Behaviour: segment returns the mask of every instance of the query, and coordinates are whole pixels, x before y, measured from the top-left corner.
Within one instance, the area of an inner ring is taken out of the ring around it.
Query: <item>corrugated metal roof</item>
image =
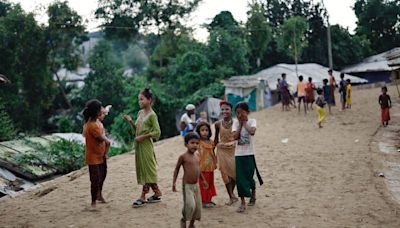
[[[395,53],[400,52],[400,47],[398,47],[388,51],[366,58],[361,62],[344,68],[341,72],[350,73],[369,72],[390,71],[394,70],[394,68],[390,66],[389,65],[389,56],[393,55],[393,53]]]
[[[298,75],[302,75],[304,77],[304,81],[307,82],[309,77],[313,77],[313,82],[318,86],[322,86],[322,80],[328,77],[328,72],[329,68],[323,66],[318,64],[313,63],[309,63],[305,64],[297,64],[298,72],[296,76],[296,68],[295,64],[278,64],[276,65],[261,71],[253,75],[247,76],[236,76],[232,77],[224,82],[226,87],[235,88],[249,88],[257,86],[260,79],[268,81],[270,89],[275,90],[276,88],[277,79],[280,78],[282,73],[286,73],[286,78],[288,83],[293,86],[297,84],[298,80]],[[345,74],[345,79],[350,79],[352,83],[367,83],[368,81],[364,79],[347,74]],[[338,82],[339,78],[340,72],[334,70],[333,75]]]

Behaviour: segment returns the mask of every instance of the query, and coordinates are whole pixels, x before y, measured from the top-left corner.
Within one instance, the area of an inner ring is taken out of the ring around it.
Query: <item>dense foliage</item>
[[[150,87],[156,96],[154,107],[158,115],[162,131],[162,137],[177,135],[176,117],[187,103],[199,104],[207,97],[224,97],[223,80],[235,75],[247,75],[278,63],[311,62],[328,65],[327,42],[327,11],[319,2],[303,0],[254,0],[249,2],[248,17],[245,23],[237,21],[229,11],[221,11],[205,26],[210,34],[205,44],[194,39],[193,30],[185,26],[185,22],[202,0],[145,1],[137,0],[116,1],[100,0],[95,15],[103,23],[97,36],[101,39],[90,51],[89,59],[83,59],[81,45],[88,37],[82,18],[63,1],[55,1],[47,9],[49,20],[47,25],[39,25],[32,13],[25,12],[19,5],[0,0],[0,73],[8,77],[12,83],[0,85],[0,122],[3,128],[0,133],[0,140],[12,139],[17,131],[40,134],[54,131],[67,132],[71,131],[80,132],[82,128],[81,112],[86,101],[93,98],[100,99],[104,104],[113,106],[104,123],[107,132],[130,145],[134,137],[128,124],[123,121],[122,116],[127,114],[135,118],[139,109],[137,97],[142,88]],[[357,62],[366,56],[393,48],[400,43],[400,13],[398,1],[371,0],[357,0],[353,8],[358,19],[355,34],[338,25],[331,26],[334,69],[338,69]],[[84,87],[72,86],[58,76],[59,69],[73,70],[86,65],[90,66],[90,72],[84,80]]]

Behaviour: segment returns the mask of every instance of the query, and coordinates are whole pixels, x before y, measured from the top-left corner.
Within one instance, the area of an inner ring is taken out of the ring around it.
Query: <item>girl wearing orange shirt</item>
[[[215,146],[213,142],[210,139],[212,135],[211,129],[209,124],[205,122],[201,122],[197,127],[196,130],[200,137],[199,148],[198,152],[200,167],[200,169],[209,187],[206,190],[203,186],[203,183],[199,179],[200,190],[203,204],[203,208],[213,208],[216,204],[212,201],[212,197],[216,195],[216,191],[214,183],[214,171],[216,167],[217,160],[214,152]]]

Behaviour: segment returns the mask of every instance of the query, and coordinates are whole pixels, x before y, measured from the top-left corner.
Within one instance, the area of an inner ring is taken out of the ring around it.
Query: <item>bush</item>
[[[61,133],[68,133],[73,132],[74,125],[74,121],[67,117],[62,117],[58,120],[57,124],[58,126],[58,131]]]
[[[16,134],[16,131],[13,123],[10,117],[6,111],[5,112],[4,106],[1,102],[1,99],[0,101],[0,141],[5,141],[10,140],[14,138]]]
[[[85,165],[85,146],[76,142],[62,139],[52,142],[46,146],[40,144],[26,139],[27,144],[35,150],[23,154],[16,159],[20,165],[26,164],[36,166],[42,166],[57,170],[57,173],[65,174],[81,168]],[[117,148],[111,147],[108,153],[109,158],[110,157],[118,155],[125,153],[129,151],[128,147]]]
[[[67,173],[79,169],[84,166],[85,156],[85,150],[84,146],[75,142],[62,139],[55,141],[46,146],[40,144],[26,139],[26,143],[34,149],[27,153],[22,154],[17,160],[21,166],[22,165],[27,164],[35,166],[43,166],[57,170],[58,173]]]

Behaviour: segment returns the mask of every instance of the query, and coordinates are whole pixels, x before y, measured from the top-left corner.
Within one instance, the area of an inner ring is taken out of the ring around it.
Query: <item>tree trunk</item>
[[[58,76],[57,72],[53,72],[54,75],[56,76],[59,89],[60,89],[61,94],[63,97],[69,109],[73,108],[72,107],[71,103],[70,102],[67,97],[64,86],[63,85],[61,81],[59,76]]]

